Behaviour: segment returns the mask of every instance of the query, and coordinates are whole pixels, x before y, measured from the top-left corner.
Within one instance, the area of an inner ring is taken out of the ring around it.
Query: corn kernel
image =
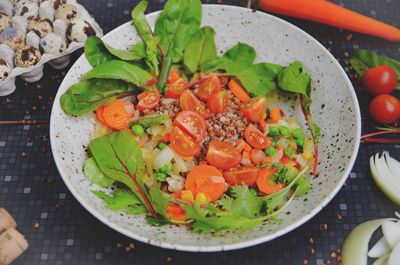
[[[195,199],[196,203],[198,203],[200,205],[204,205],[208,203],[208,199],[206,195],[203,193],[201,192],[197,194]]]
[[[181,195],[181,199],[185,201],[190,203],[194,203],[195,201],[193,194],[190,190],[182,190]],[[197,195],[196,198],[197,200]]]
[[[310,152],[303,152],[303,154],[302,154],[305,159],[310,160],[314,157],[313,156]]]

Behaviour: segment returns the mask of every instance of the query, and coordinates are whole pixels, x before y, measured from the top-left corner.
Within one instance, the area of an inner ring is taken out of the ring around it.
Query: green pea
[[[166,148],[167,146],[168,145],[164,143],[160,143],[158,146],[159,149],[162,150]]]
[[[304,137],[304,135],[303,131],[299,128],[298,128],[294,130],[293,130],[291,134],[293,138],[294,137],[296,139],[298,139]]]
[[[269,130],[268,134],[271,136],[277,136],[279,133],[279,129],[275,127],[270,127]]]
[[[173,167],[172,163],[170,162],[167,164],[166,164],[160,168],[160,171],[163,172],[167,173],[172,171]]]
[[[283,125],[282,127],[281,125],[280,131],[281,135],[286,136],[288,136],[290,133],[290,131],[288,127]]]
[[[297,141],[296,142],[297,146],[302,147],[303,147],[304,143],[304,139],[303,138],[299,138],[295,140]]]
[[[155,174],[155,178],[160,181],[165,181],[167,177],[167,174],[163,172],[156,172]]]
[[[275,154],[276,150],[273,146],[271,146],[266,149],[264,151],[266,155],[271,156]]]
[[[286,148],[284,153],[290,158],[292,158],[295,154],[296,149],[295,151],[295,149],[289,146],[289,147]]]
[[[134,124],[131,128],[131,130],[136,134],[134,135],[140,136],[144,134],[144,129],[141,125],[137,124],[135,126]]]

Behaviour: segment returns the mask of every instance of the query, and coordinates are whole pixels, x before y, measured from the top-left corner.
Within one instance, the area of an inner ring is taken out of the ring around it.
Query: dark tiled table
[[[394,211],[400,209],[384,196],[376,187],[371,179],[367,159],[378,151],[389,150],[398,160],[400,156],[400,145],[367,144],[362,142],[356,163],[346,184],[328,206],[310,221],[294,231],[271,242],[241,250],[219,253],[189,253],[166,250],[139,243],[125,237],[102,224],[79,205],[63,183],[53,162],[50,149],[48,125],[27,125],[23,126],[0,126],[0,206],[7,208],[17,220],[20,230],[29,241],[30,247],[14,264],[60,265],[65,264],[99,265],[104,264],[242,264],[302,264],[306,258],[310,264],[322,264],[329,259],[334,264],[338,263],[331,253],[341,247],[344,238],[353,226],[363,221],[380,217],[393,216]],[[28,118],[43,120],[49,120],[51,106],[58,87],[66,71],[56,71],[46,66],[44,78],[36,84],[27,84],[18,79],[16,92],[8,97],[0,98],[0,120],[14,120]],[[315,37],[336,56],[347,71],[345,51],[351,54],[357,47],[368,48],[395,58],[400,59],[399,44],[391,43],[378,39],[308,22],[285,18]],[[129,20],[131,8],[139,1],[123,0],[83,0],[79,1],[86,6],[106,32]],[[396,0],[340,0],[341,5],[400,27],[400,3]],[[366,114],[370,97],[363,93],[358,82],[353,80],[353,84],[360,100],[364,132],[371,131],[375,125]],[[164,1],[154,0],[150,2],[150,12],[161,9]],[[240,5],[242,1],[223,1],[223,3]],[[80,55],[81,51],[73,55],[73,61]],[[215,3],[215,1],[204,1],[204,3]]]

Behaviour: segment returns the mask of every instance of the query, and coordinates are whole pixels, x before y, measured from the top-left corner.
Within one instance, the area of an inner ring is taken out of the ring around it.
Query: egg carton
[[[70,63],[70,54],[78,49],[82,48],[86,39],[89,35],[95,35],[101,37],[103,33],[102,29],[84,7],[75,0],[0,0],[0,96],[5,96],[14,92],[16,88],[15,84],[15,80],[17,76],[29,83],[38,81],[42,78],[44,64],[49,63],[49,65],[56,69],[63,69]],[[12,42],[5,37],[9,33],[14,37]],[[11,23],[10,27],[2,28],[2,24],[7,24]],[[1,15],[10,17],[2,22]],[[46,27],[46,20],[51,25],[50,29]],[[34,22],[39,21],[36,29]],[[78,29],[79,29],[86,34],[80,34]],[[66,9],[66,12],[62,12],[61,9]],[[18,36],[22,40],[20,43]],[[7,34],[3,34],[7,30]]]

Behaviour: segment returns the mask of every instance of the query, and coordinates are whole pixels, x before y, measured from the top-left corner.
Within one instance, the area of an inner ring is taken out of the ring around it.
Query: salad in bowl
[[[85,54],[71,70],[68,76],[75,76],[63,86],[56,98],[59,110],[53,108],[51,129],[53,151],[57,164],[68,187],[76,192],[78,200],[89,210],[105,223],[124,233],[131,228],[137,232],[127,234],[137,239],[161,246],[174,247],[169,238],[185,233],[179,240],[199,239],[199,243],[218,245],[221,240],[247,240],[246,232],[263,228],[268,223],[271,230],[290,219],[282,220],[301,203],[308,204],[308,195],[314,193],[316,176],[330,168],[318,157],[330,156],[330,140],[325,139],[325,129],[331,125],[325,121],[321,130],[313,118],[320,122],[321,111],[314,112],[313,93],[320,94],[313,86],[321,77],[315,82],[310,70],[302,61],[306,57],[286,59],[284,64],[262,60],[255,48],[240,38],[227,42],[219,40],[220,26],[202,22],[202,16],[210,20],[213,8],[201,5],[199,0],[168,0],[160,13],[153,16],[145,16],[147,1],[140,2],[132,11],[132,23],[121,26],[125,33],[119,34],[128,45],[118,46],[118,41],[92,36],[85,42]],[[234,15],[244,9],[221,7],[214,12],[230,12]],[[310,203],[327,200],[318,186],[315,197]],[[337,180],[327,179],[327,187],[338,187]],[[330,122],[343,117],[328,110],[324,115],[334,115]],[[316,207],[306,206],[308,218],[314,214]],[[336,127],[326,133],[335,140]],[[331,108],[329,101],[324,101],[320,108]],[[350,166],[337,164],[341,173]],[[130,38],[128,33],[134,30],[138,35]],[[336,155],[332,155],[330,163],[337,161]],[[318,154],[318,143],[324,147]],[[354,145],[353,138],[349,143],[349,148]],[[262,242],[251,231],[257,242]],[[181,249],[192,250],[189,246]]]

